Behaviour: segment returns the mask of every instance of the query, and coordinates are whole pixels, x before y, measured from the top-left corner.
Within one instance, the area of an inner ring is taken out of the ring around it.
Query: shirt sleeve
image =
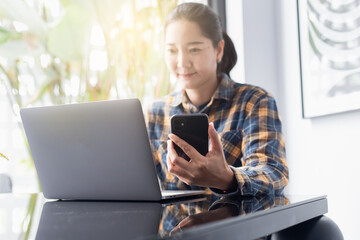
[[[275,100],[269,95],[264,95],[256,100],[247,102],[246,110],[246,115],[242,129],[242,139],[237,147],[241,148],[242,156],[241,163],[242,167],[231,167],[234,172],[235,177],[238,183],[238,188],[236,191],[229,193],[214,189],[210,189],[216,194],[223,196],[227,196],[236,194],[245,195],[270,194],[280,194],[288,182],[288,169],[285,157],[285,143],[281,128],[281,121],[277,109]]]
[[[164,164],[162,164],[162,158],[164,158],[164,149],[166,149],[165,142],[159,139],[159,129],[163,129],[163,125],[161,121],[161,116],[159,113],[158,108],[154,102],[152,105],[148,107],[145,117],[146,124],[148,132],[149,139],[153,155],[153,158],[158,177],[160,181],[162,189],[167,189],[165,185],[166,183],[166,168]]]
[[[164,103],[160,101],[155,102],[148,108],[146,118],[145,116],[148,132],[148,134],[152,150],[155,167],[160,184],[162,190],[171,190],[188,189],[184,182],[179,181],[177,177],[170,173],[167,169],[166,159],[167,151],[167,146],[168,124],[167,122],[169,118],[164,113]]]

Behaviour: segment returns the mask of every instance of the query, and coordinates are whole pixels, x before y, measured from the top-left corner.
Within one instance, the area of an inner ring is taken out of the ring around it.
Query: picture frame
[[[299,43],[302,97],[303,118],[310,118],[360,109],[360,3],[357,1],[346,2],[309,0],[297,0],[298,14]]]

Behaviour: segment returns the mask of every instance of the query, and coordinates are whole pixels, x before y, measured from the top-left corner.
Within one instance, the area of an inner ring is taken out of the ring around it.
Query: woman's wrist
[[[223,183],[218,189],[223,191],[226,192],[231,192],[236,191],[237,186],[238,184],[233,171],[232,171],[229,166],[227,173],[225,174],[224,175],[224,180],[221,182]]]

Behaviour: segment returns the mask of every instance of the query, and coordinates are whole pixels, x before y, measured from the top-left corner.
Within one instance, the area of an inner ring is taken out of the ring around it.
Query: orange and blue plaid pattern
[[[234,172],[238,183],[238,189],[236,193],[243,195],[272,194],[280,194],[288,182],[288,169],[285,157],[285,144],[282,132],[280,119],[275,100],[269,93],[258,87],[234,82],[224,73],[218,88],[207,105],[201,109],[191,104],[184,90],[170,94],[152,103],[147,112],[146,119],[150,141],[153,149],[155,165],[163,189],[173,190],[178,189],[203,189],[196,186],[188,186],[167,171],[166,160],[168,135],[170,131],[170,119],[172,115],[177,114],[203,113],[207,114],[221,138],[226,160]],[[215,189],[210,190],[223,196],[224,193]]]

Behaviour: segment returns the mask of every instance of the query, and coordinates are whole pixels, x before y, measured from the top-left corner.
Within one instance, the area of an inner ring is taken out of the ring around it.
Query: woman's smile
[[[186,79],[190,79],[191,78],[195,75],[196,75],[196,72],[192,72],[194,73],[179,73],[177,74],[178,78]]]

